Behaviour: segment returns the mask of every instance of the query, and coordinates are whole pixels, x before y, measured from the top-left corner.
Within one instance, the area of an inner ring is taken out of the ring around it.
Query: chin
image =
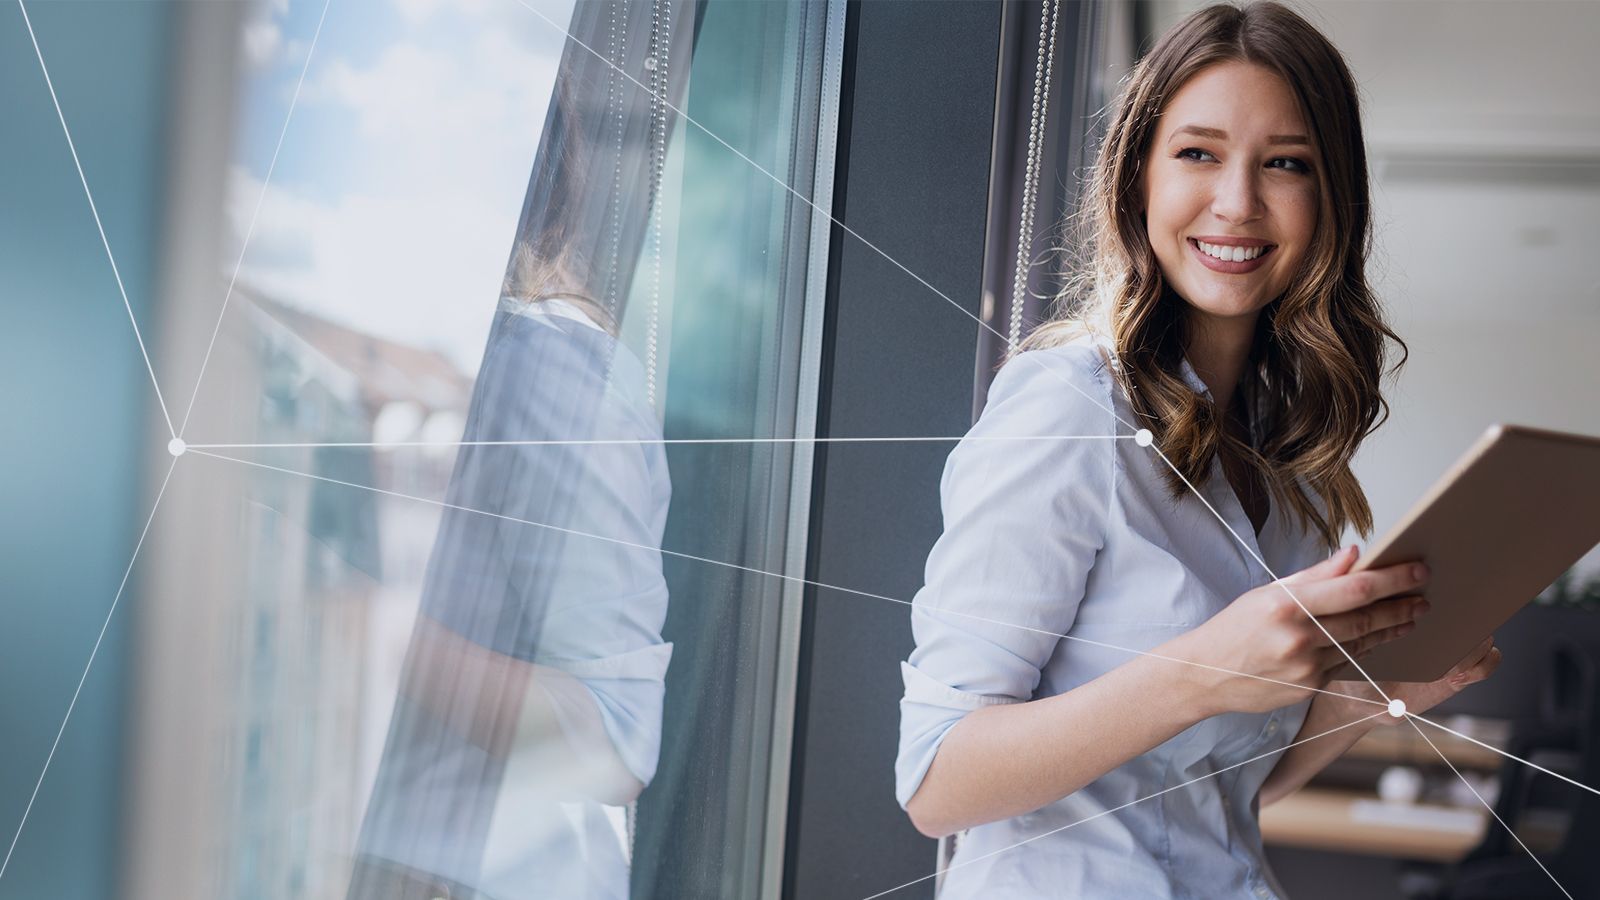
[[[1239,300],[1228,298],[1209,298],[1189,301],[1191,307],[1204,314],[1219,319],[1247,319],[1255,317],[1268,304],[1252,298],[1248,300]]]

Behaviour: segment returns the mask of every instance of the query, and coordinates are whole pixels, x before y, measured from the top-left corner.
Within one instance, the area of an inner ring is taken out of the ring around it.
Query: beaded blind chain
[[[1030,117],[1030,122],[1013,288],[1011,300],[1008,339],[1009,347],[1014,348],[1020,343],[1036,203],[1041,173],[1048,104],[1060,0],[1046,0],[1041,6],[1038,47]]]
[[[621,232],[619,211],[621,184],[623,141],[626,130],[619,70],[625,60],[626,48],[626,27],[619,29],[620,6],[626,0],[612,0],[610,7],[610,24],[607,62],[607,117],[614,111],[616,136],[612,188],[608,199],[607,220],[610,225],[609,243],[610,247],[605,303],[605,308],[614,321],[618,320],[619,296],[619,257],[621,245]]]
[[[658,357],[658,344],[662,259],[662,215],[660,197],[666,153],[667,121],[666,91],[668,82],[670,38],[671,0],[655,0],[652,7],[651,50],[644,63],[650,71],[651,101],[650,135],[651,139],[649,198],[651,219],[652,263],[652,279],[646,348],[646,400],[651,407],[655,406]]]

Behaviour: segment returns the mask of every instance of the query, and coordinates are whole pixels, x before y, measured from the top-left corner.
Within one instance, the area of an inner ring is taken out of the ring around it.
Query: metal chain
[[[1047,0],[1042,4],[1034,86],[1030,115],[1030,123],[1014,279],[1011,299],[1008,343],[1013,349],[1019,344],[1031,256],[1033,223],[1041,172],[1045,129],[1047,125],[1048,104],[1060,0]]]
[[[618,33],[619,5],[625,0],[612,0],[611,7],[609,53],[607,104],[608,115],[614,108],[616,123],[616,138],[612,189],[608,201],[607,217],[610,223],[610,261],[604,306],[614,321],[620,321],[618,287],[618,280],[621,235],[619,207],[620,201],[623,141],[626,132],[619,72],[619,67],[625,63],[627,23]]]
[[[651,69],[651,130],[652,136],[650,186],[649,193],[651,213],[652,255],[653,259],[651,296],[646,347],[646,397],[648,405],[655,407],[657,371],[662,259],[662,217],[660,191],[662,186],[666,152],[667,112],[665,94],[668,81],[670,37],[671,0],[655,0],[652,11],[652,52],[646,63]]]

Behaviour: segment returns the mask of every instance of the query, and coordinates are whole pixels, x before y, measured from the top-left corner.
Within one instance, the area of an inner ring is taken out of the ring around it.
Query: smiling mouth
[[[1208,268],[1226,274],[1241,274],[1253,271],[1261,267],[1265,261],[1278,247],[1274,244],[1265,244],[1252,247],[1213,244],[1188,237],[1187,242],[1199,260]]]

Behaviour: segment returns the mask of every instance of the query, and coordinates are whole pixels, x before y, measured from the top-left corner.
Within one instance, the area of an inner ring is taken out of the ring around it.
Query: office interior
[[[938,483],[946,455],[972,422],[1009,340],[1045,316],[1060,284],[1060,242],[1094,148],[1098,115],[1153,37],[1201,3],[1169,0],[477,0],[41,1],[0,8],[0,372],[7,440],[0,442],[0,733],[0,898],[936,897],[945,846],[916,832],[892,795],[909,607],[940,525]],[[1292,4],[1342,48],[1361,87],[1376,225],[1372,278],[1410,359],[1384,390],[1392,411],[1354,461],[1372,508],[1378,538],[1491,423],[1600,434],[1600,64],[1600,4],[1547,0],[1303,0]],[[1274,870],[1294,899],[1600,896],[1600,704],[1600,554],[1592,551],[1495,632],[1502,669],[1430,714],[1472,740],[1381,728],[1260,820]],[[560,704],[532,738],[501,713],[522,659],[492,636],[510,630],[555,647],[565,619],[499,606],[482,642],[430,605],[520,552],[549,561],[516,576],[577,592],[635,570],[653,586],[621,618],[657,635],[597,677],[607,684],[594,723]],[[614,341],[601,388],[512,354],[582,320]],[[476,747],[451,743],[451,723],[490,708],[491,763],[459,763],[453,786],[421,799],[391,790],[407,773]],[[505,304],[517,285],[576,273],[592,291],[529,325]],[[522,396],[607,409],[593,422],[514,406]],[[637,506],[612,511],[622,487],[591,467],[627,456]],[[636,708],[655,717],[620,740]]]

